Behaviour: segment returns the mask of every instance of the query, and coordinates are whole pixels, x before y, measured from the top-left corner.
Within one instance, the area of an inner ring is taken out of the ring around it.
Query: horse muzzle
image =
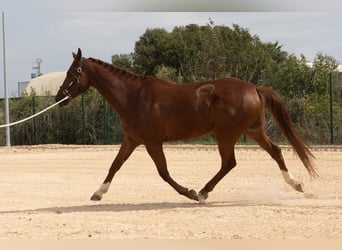
[[[63,101],[60,103],[59,104],[60,107],[67,106],[69,103],[71,99],[71,98],[69,95],[67,99],[65,99],[67,97],[67,95],[58,95],[58,93],[55,99],[56,102],[58,102],[64,99],[66,100]]]

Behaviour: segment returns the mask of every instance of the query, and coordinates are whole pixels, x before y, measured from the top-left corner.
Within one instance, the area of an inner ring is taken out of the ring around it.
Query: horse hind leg
[[[273,143],[266,134],[265,130],[260,126],[259,128],[255,129],[251,129],[246,131],[246,134],[258,143],[263,149],[267,151],[270,155],[277,163],[280,169],[282,175],[286,183],[290,185],[293,189],[299,192],[304,192],[304,184],[301,182],[294,179],[294,178],[288,170],[285,164],[285,163],[280,147]]]
[[[218,183],[225,175],[236,166],[236,163],[234,151],[234,143],[229,142],[229,140],[218,140],[218,145],[219,151],[221,158],[221,167],[219,171],[217,173],[200,191],[198,195],[198,199],[200,203],[204,203],[204,202],[208,197],[208,193],[212,191]]]

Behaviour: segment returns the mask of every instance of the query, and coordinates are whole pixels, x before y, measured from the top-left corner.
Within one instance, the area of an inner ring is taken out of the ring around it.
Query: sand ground
[[[299,159],[288,147],[283,147],[283,154],[292,175],[305,183],[306,194],[296,192],[284,182],[276,164],[260,147],[236,147],[237,166],[218,185],[210,195],[206,203],[201,205],[178,194],[160,178],[144,147],[139,147],[132,155],[115,177],[109,191],[100,202],[93,202],[88,199],[100,186],[119,147],[115,146],[85,146],[43,145],[22,147],[0,147],[0,239],[29,239],[33,238],[56,239],[80,239],[89,238],[114,239],[342,239],[342,147],[315,147],[313,151],[321,177],[312,181]],[[198,191],[218,171],[220,159],[215,146],[184,145],[170,146],[164,146],[170,173],[180,184]]]

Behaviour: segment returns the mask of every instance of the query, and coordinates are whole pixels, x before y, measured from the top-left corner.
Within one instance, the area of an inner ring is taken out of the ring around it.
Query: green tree
[[[115,66],[131,70],[133,69],[133,55],[132,53],[130,54],[126,54],[112,55],[112,64]]]
[[[166,42],[168,39],[168,33],[165,29],[161,29],[147,29],[146,31],[139,39],[135,44],[134,59],[134,65],[136,72],[146,75],[154,75],[157,66],[162,65],[165,60],[165,54],[167,50]]]

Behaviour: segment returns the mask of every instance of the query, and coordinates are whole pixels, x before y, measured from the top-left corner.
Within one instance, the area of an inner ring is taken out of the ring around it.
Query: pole
[[[330,71],[329,76],[329,91],[330,107],[330,144],[334,144],[334,133],[333,114],[333,96],[332,79],[332,74]]]
[[[3,38],[3,62],[4,80],[4,88],[5,106],[5,120],[6,124],[9,124],[9,110],[8,91],[7,86],[6,67],[6,59],[5,32],[5,16],[3,11],[2,13],[2,20]],[[6,146],[10,146],[10,127],[6,127]]]

